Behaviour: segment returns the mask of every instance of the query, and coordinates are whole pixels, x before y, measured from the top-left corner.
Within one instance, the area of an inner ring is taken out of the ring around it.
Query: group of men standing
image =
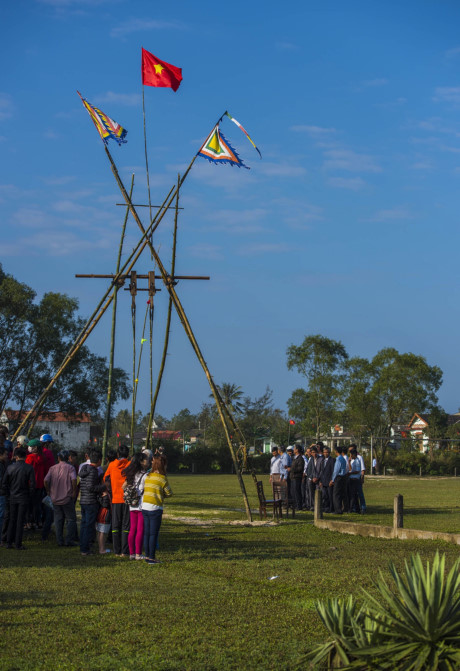
[[[330,449],[320,441],[304,449],[301,444],[286,448],[282,446],[272,448],[272,456],[270,470],[270,482],[282,482],[287,486],[288,494],[297,510],[314,510],[315,493],[318,488],[321,492],[322,504],[322,512],[340,514],[348,512],[365,514],[366,504],[363,489],[365,470],[364,460],[357,450],[357,446],[353,443],[348,447],[335,447],[335,457],[331,456]]]

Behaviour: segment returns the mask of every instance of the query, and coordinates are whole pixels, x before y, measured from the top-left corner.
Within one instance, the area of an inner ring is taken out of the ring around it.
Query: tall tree
[[[0,410],[13,403],[20,411],[26,410],[39,395],[64,357],[76,335],[81,330],[83,321],[77,315],[78,301],[65,295],[57,293],[46,293],[39,302],[35,302],[35,291],[5,273],[0,269]],[[108,369],[105,359],[90,352],[87,346],[83,346],[47,398],[43,411],[63,411],[69,414],[88,412],[96,416],[101,413],[105,400]],[[118,368],[114,372],[113,391],[112,395],[115,401],[128,397],[127,377],[124,371]]]
[[[437,403],[437,394],[442,382],[442,370],[437,366],[430,366],[424,357],[410,353],[399,353],[395,348],[384,348],[372,360],[372,365],[374,369],[375,380],[371,391],[380,407],[382,427],[382,436],[387,437],[382,443],[381,463],[383,462],[387,446],[391,437],[391,428],[394,424],[405,421],[409,421],[411,416],[416,412],[422,413],[429,412]]]
[[[438,367],[429,365],[424,357],[410,353],[399,353],[395,348],[386,348],[378,352],[371,361],[361,358],[350,359],[346,365],[346,375],[343,386],[344,414],[351,427],[357,434],[372,433],[380,438],[380,462],[383,463],[388,444],[392,441],[392,427],[397,424],[408,422],[415,412],[423,413],[435,410],[437,402],[437,393],[442,381],[442,370]]]
[[[378,397],[372,389],[375,382],[376,369],[370,361],[361,357],[352,357],[345,363],[345,375],[343,387],[343,398],[344,404],[343,423],[353,435],[355,441],[359,443],[370,434],[379,435],[383,429],[381,408]]]
[[[287,365],[289,370],[295,369],[307,379],[308,387],[303,398],[304,402],[306,415],[303,419],[313,426],[318,441],[322,433],[328,433],[331,425],[340,407],[341,391],[343,380],[343,369],[348,356],[345,348],[340,341],[335,341],[320,335],[306,336],[301,346],[291,345],[287,350]],[[297,402],[293,398],[294,394],[299,398],[299,394],[297,389],[288,401],[288,407],[295,407],[290,402]]]

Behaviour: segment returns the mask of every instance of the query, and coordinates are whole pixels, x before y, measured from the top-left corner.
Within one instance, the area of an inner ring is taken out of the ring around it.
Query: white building
[[[67,415],[62,412],[47,412],[39,416],[30,437],[39,438],[43,433],[48,433],[52,436],[54,441],[62,448],[80,450],[86,449],[92,444],[97,444],[99,438],[94,434],[100,432],[92,430],[91,423],[91,416],[87,413],[79,413],[75,415]],[[11,432],[18,418],[18,411],[10,410],[4,410],[0,418],[0,423],[8,426]],[[25,418],[26,413],[22,413],[21,419]]]

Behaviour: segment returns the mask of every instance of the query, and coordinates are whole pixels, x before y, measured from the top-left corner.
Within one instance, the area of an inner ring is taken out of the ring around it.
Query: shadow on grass
[[[222,527],[208,532],[202,529],[189,529],[179,530],[172,525],[164,533],[162,542],[160,530],[160,552],[163,545],[168,554],[173,555],[170,559],[174,560],[174,554],[187,555],[191,558],[224,559],[238,561],[256,559],[261,561],[266,560],[293,559],[297,557],[309,558],[318,556],[322,551],[318,544],[311,542],[305,527],[297,527],[295,531],[295,541],[294,545],[291,537],[287,543],[276,537],[272,540],[252,529],[245,529],[249,534],[239,533]]]
[[[21,601],[21,610],[30,608],[34,610],[39,609],[51,610],[54,609],[61,609],[69,605],[65,602],[50,602],[50,593],[47,592],[41,593],[26,591],[28,592],[15,592],[3,591],[0,596],[0,603],[3,609],[12,606],[17,606]],[[72,609],[79,606],[83,607],[94,606],[100,607],[106,605],[105,601],[86,601],[78,602],[72,601]],[[13,624],[7,622],[6,627],[17,626],[24,626],[23,623]],[[31,600],[34,600],[30,603],[23,603]]]
[[[229,527],[224,524],[213,528],[188,526],[169,520],[160,528],[159,545],[159,557],[165,562],[184,561],[202,559],[244,561],[254,559],[262,561],[275,559],[316,558],[323,553],[321,546],[312,542],[309,532],[312,524],[291,524],[280,527]],[[0,567],[4,569],[19,567],[44,569],[58,567],[72,570],[76,568],[93,570],[113,567],[115,572],[137,570],[140,562],[131,562],[125,558],[116,558],[113,554],[82,557],[79,548],[60,548],[56,546],[53,539],[43,544],[36,540],[30,540],[26,551],[22,552],[0,548]],[[277,528],[283,533],[283,539],[277,532]]]

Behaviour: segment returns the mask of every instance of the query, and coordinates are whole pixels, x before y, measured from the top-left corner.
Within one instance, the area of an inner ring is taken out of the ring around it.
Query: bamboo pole
[[[136,387],[137,383],[136,374],[136,314],[135,293],[132,297],[131,313],[132,319],[133,347],[133,358],[132,365],[133,369],[132,374],[132,411],[131,416],[130,439],[130,455],[132,456],[134,449],[134,419],[136,399]]]
[[[105,420],[102,451],[102,464],[104,467],[105,461],[106,453],[111,411],[111,392],[114,358],[116,321],[117,299],[117,295],[120,287],[118,283],[114,288],[113,295],[112,320],[111,329],[111,343],[109,361],[109,370]],[[129,208],[126,208],[126,212],[123,224],[116,266],[116,274],[118,274],[120,269],[121,257],[126,227],[129,214]],[[132,176],[130,191],[130,197],[132,198],[134,183],[134,172]]]
[[[135,420],[135,414],[137,397],[137,393],[140,371],[143,349],[143,343],[148,312],[149,307],[147,305],[143,326],[137,366],[137,371],[135,367],[136,347],[135,342],[136,332],[135,325],[135,321],[133,323],[133,384],[132,407],[131,419],[130,438],[131,443],[130,444],[131,456],[134,452],[134,442]],[[133,320],[135,320],[135,311],[133,312]]]
[[[166,360],[169,343],[170,330],[172,311],[172,299],[170,295],[169,298],[167,315],[163,351],[154,395],[151,401],[151,406],[147,434],[146,447],[149,448],[151,441],[152,429],[156,405],[163,376]],[[175,214],[173,236],[172,256],[171,265],[171,277],[174,277],[175,273],[176,249],[179,202],[179,189],[176,193]],[[180,174],[178,174],[178,185],[180,182]]]
[[[252,516],[244,483],[230,436],[225,416],[232,416],[228,408],[224,409],[224,405],[204,358],[199,347],[192,329],[178,296],[175,290],[174,285],[151,241],[147,237],[147,243],[153,257],[162,276],[164,284],[172,299],[173,303],[196,355],[204,371],[213,394],[231,454],[233,462],[242,493],[247,516],[249,521],[252,521]],[[110,153],[106,146],[105,150],[110,161],[113,173],[125,201],[129,207],[133,217],[142,232],[145,234],[145,230],[124,186]],[[196,155],[183,177],[180,183],[182,184],[186,176],[191,168],[196,157]]]
[[[149,213],[150,221],[152,216],[151,195],[149,177],[148,154],[147,149],[146,126],[145,104],[144,87],[142,85],[142,93],[143,115],[143,123],[144,139],[145,157],[146,169],[147,185],[148,195]]]

